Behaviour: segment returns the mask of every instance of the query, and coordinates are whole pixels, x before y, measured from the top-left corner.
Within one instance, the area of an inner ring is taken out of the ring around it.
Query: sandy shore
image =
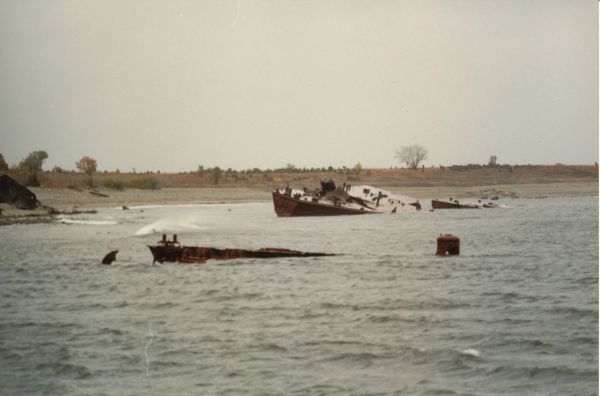
[[[49,213],[49,208],[68,213],[106,207],[153,205],[261,202],[270,202],[271,195],[269,190],[238,187],[230,188],[166,188],[159,190],[148,190],[130,189],[119,191],[100,189],[96,195],[86,190],[31,188],[44,206],[33,211],[19,210],[5,204],[0,204],[2,211],[0,218],[0,225],[20,223],[28,224],[50,222],[54,220],[55,214]],[[423,201],[435,198],[476,198],[497,196],[501,198],[535,198],[581,196],[598,196],[598,182],[566,182],[562,183],[497,185],[472,187],[453,186],[437,187],[410,187],[402,188],[381,186],[388,190],[410,196]]]
[[[446,198],[450,197],[463,198],[478,198],[497,195],[500,197],[529,198],[563,197],[582,196],[598,196],[598,182],[564,182],[562,183],[522,184],[492,185],[472,187],[453,186],[435,187],[409,187],[400,189],[392,188],[390,190],[396,192],[400,192],[406,195],[425,200],[437,198]]]

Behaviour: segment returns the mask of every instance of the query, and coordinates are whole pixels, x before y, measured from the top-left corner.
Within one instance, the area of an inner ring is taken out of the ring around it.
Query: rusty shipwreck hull
[[[433,209],[480,209],[481,207],[477,205],[471,204],[461,204],[457,201],[452,201],[452,202],[437,200],[432,200],[431,203]]]
[[[332,205],[298,199],[288,195],[277,192],[272,193],[275,212],[280,217],[305,216],[323,216],[346,215],[357,215],[379,213],[378,211],[362,208],[358,209]]]
[[[247,249],[235,249],[207,247],[187,246],[180,246],[175,235],[172,242],[167,240],[163,234],[163,239],[154,246],[148,246],[153,256],[154,262],[203,263],[209,260],[225,260],[245,258],[260,258],[264,259],[268,258],[285,257],[311,257],[334,256],[337,254],[311,252],[303,252],[289,249],[271,248],[263,248],[255,250]]]

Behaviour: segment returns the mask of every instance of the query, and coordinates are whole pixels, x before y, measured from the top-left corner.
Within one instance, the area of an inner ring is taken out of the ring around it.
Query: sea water
[[[199,205],[100,209],[98,213],[63,217],[55,224],[0,226],[0,393],[8,395],[142,395],[202,394],[211,395],[364,395],[425,394],[520,395],[524,394],[585,395],[598,393],[598,197],[499,201],[503,208],[479,210],[442,210],[383,215],[306,218],[277,218],[271,204]],[[162,233],[176,233],[183,244],[238,248],[280,247],[315,252],[341,253],[335,257],[255,259],[209,262],[203,265],[153,264],[147,245],[155,244]],[[442,233],[451,233],[461,238],[461,256],[435,257],[436,238]],[[117,261],[110,266],[100,264],[103,255],[118,248]]]

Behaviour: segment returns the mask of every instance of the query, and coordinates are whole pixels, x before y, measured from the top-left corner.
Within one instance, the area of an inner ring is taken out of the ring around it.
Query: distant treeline
[[[365,184],[394,187],[460,186],[505,184],[569,182],[582,181],[593,182],[598,180],[598,168],[593,165],[492,165],[469,164],[413,169],[392,167],[383,169],[364,169],[360,166],[335,168],[331,167],[305,168],[289,167],[263,170],[256,168],[241,170],[199,167],[194,171],[167,173],[149,171],[143,172],[100,171],[93,174],[93,183],[87,173],[54,168],[50,171],[40,171],[35,173],[35,184],[31,184],[31,173],[18,169],[5,169],[2,173],[7,173],[23,184],[48,188],[70,188],[74,189],[101,188],[120,190],[129,188],[148,189],[198,187],[243,187],[269,189],[286,185],[299,186],[317,186],[320,180],[333,179],[336,183]]]

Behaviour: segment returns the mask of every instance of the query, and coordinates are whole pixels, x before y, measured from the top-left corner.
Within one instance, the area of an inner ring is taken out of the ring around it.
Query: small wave
[[[289,350],[288,349],[284,347],[274,343],[269,343],[267,344],[259,345],[258,349],[262,351],[277,352],[286,352]]]
[[[292,390],[289,394],[312,395],[326,395],[333,394],[337,395],[342,394],[351,394],[352,392],[348,389],[343,387],[330,384],[315,384],[308,386],[303,386]]]
[[[261,205],[261,202],[212,202],[208,203],[198,203],[176,204],[160,204],[138,205],[128,206],[128,208],[133,210],[146,209],[178,208],[192,208],[215,207],[244,207],[256,205]],[[117,206],[112,209],[118,210],[122,210],[123,206]]]
[[[118,224],[118,221],[112,220],[94,220],[82,219],[72,218],[61,216],[59,216],[57,220],[59,223],[79,225],[114,225]]]
[[[166,301],[168,302],[163,302],[156,304],[152,304],[153,308],[158,309],[173,308],[177,307],[177,304],[170,302]]]
[[[430,389],[432,390],[428,390],[425,394],[430,395],[441,395],[439,396],[448,395],[456,395],[457,393],[451,390],[441,389]]]
[[[514,292],[505,292],[494,291],[490,292],[486,292],[482,294],[493,297],[498,297],[500,301],[505,302],[529,302],[529,303],[538,301],[540,297],[523,294],[521,294]]]
[[[461,352],[464,355],[468,355],[476,357],[480,357],[481,355],[480,351],[479,351],[476,349],[468,348],[470,349],[466,349]]]
[[[580,337],[575,337],[570,339],[569,341],[576,344],[587,345],[589,345],[588,346],[597,344],[598,340],[598,338],[594,337],[578,336]]]
[[[182,362],[178,361],[170,360],[162,360],[158,357],[155,357],[151,356],[150,360],[151,364],[150,366],[150,370],[154,369],[156,371],[162,371],[159,369],[172,368],[188,368],[186,364]]]
[[[566,306],[557,306],[549,309],[553,313],[554,313],[571,317],[580,318],[586,318],[593,317],[594,319],[598,319],[598,310],[596,309],[581,308]]]
[[[350,341],[335,339],[330,340],[326,339],[321,339],[317,341],[308,341],[301,344],[301,345],[306,346],[318,346],[333,345],[338,346],[345,345],[349,345],[364,346],[365,344],[364,342],[360,341]]]
[[[537,338],[520,338],[516,339],[511,337],[503,337],[495,344],[500,347],[506,347],[511,349],[515,349],[523,351],[528,351],[535,350],[540,352],[544,351],[549,350],[555,346],[553,343]]]
[[[481,356],[481,352],[473,348],[469,348],[464,350],[443,349],[407,348],[404,354],[405,358],[406,359],[414,364],[427,364],[433,361],[444,366],[449,370],[458,370],[470,368],[472,362],[476,362],[480,360]]]
[[[371,315],[367,317],[370,322],[379,323],[395,322],[400,320],[399,317],[395,316],[381,315]]]
[[[349,308],[349,306],[344,304],[339,304],[333,303],[326,302],[319,304],[320,309],[321,308],[328,309],[345,309]]]
[[[156,204],[154,205],[139,205],[127,206],[130,210],[149,209],[172,208],[192,208],[206,206],[206,204]],[[112,207],[115,210],[123,210],[123,206]]]
[[[70,378],[79,380],[80,379],[84,379],[92,376],[90,370],[85,366],[66,363],[59,360],[55,361],[38,364],[35,368],[39,370],[44,370],[48,369],[56,375]]]
[[[414,310],[451,310],[469,308],[473,305],[471,303],[462,301],[437,299],[436,300],[424,301],[415,302],[412,306],[409,301],[406,308]]]
[[[597,276],[591,276],[589,277],[581,278],[576,281],[578,283],[584,285],[597,285],[599,280]]]
[[[358,353],[343,353],[335,355],[326,360],[331,361],[345,361],[357,363],[370,363],[374,360],[384,358],[384,356],[373,353],[367,352],[360,352]]]
[[[583,369],[580,370],[565,366],[535,367],[528,366],[524,367],[508,366],[500,366],[493,369],[490,373],[508,379],[525,378],[532,379],[532,378],[553,380],[557,381],[563,378],[568,378],[572,380],[579,379],[579,380],[597,378],[597,370]]]
[[[242,299],[240,300],[250,300],[258,298],[263,296],[263,294],[261,293],[242,293],[240,294],[234,294],[230,295],[218,296],[212,299],[212,301],[218,302],[222,302],[226,301]]]
[[[58,363],[53,366],[55,372],[59,375],[62,375],[72,377],[76,379],[84,379],[92,376],[90,371],[87,367],[80,365],[68,364]]]
[[[206,229],[206,227],[201,226],[197,223],[196,218],[180,218],[176,219],[172,218],[161,219],[153,223],[146,225],[135,232],[134,236],[142,236],[157,233],[175,233],[189,231],[196,231]]]
[[[118,329],[109,328],[105,327],[107,328],[102,328],[100,331],[101,334],[109,334],[117,336],[120,336],[124,334],[122,330]]]
[[[374,323],[414,323],[418,321],[413,318],[398,316],[400,315],[370,315],[366,317],[368,321]]]

